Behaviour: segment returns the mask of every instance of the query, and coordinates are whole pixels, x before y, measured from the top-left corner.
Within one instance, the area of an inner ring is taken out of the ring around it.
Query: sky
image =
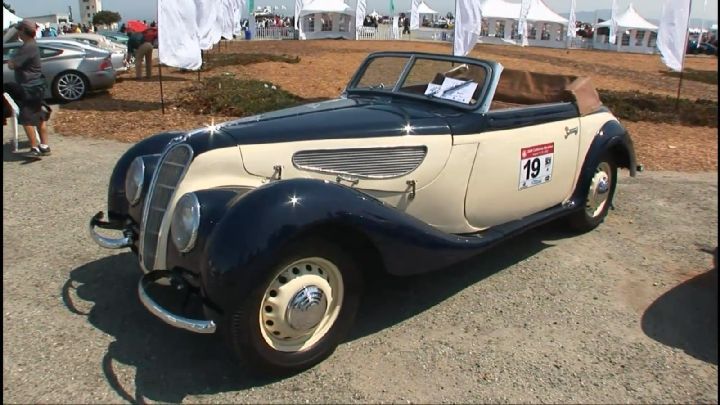
[[[72,6],[73,12],[76,16],[81,0],[5,0],[14,8],[18,16],[25,17],[57,13],[62,14],[68,14],[68,6]],[[135,19],[141,19],[152,20],[156,19],[156,2],[151,0],[102,0],[102,9],[119,12],[124,20]],[[659,19],[663,0],[617,0],[618,9],[621,13],[631,2],[640,14],[646,18],[653,19]],[[718,0],[692,0],[691,18],[705,18],[709,21],[716,22],[718,13]],[[576,11],[594,11],[598,9],[610,9],[612,0],[576,0]],[[454,13],[454,0],[425,0],[427,5],[444,15],[449,11]],[[255,6],[278,6],[285,5],[287,9],[286,14],[291,16],[294,5],[294,0],[255,0]],[[383,14],[388,13],[390,0],[366,0],[368,13],[374,9]],[[556,12],[561,14],[569,12],[570,0],[545,0],[546,4]],[[395,8],[397,13],[410,9],[411,0],[395,0]],[[356,0],[345,0],[346,3],[354,7]],[[509,0],[518,4],[521,0]]]

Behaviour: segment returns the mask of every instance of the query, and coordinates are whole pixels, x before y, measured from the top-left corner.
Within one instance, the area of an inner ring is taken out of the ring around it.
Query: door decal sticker
[[[533,146],[521,149],[520,156],[520,165],[519,190],[521,190],[551,181],[554,156],[554,143],[548,143]]]

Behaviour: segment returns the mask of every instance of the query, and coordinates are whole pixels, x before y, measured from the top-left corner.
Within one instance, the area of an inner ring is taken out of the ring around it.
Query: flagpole
[[[679,79],[678,89],[676,98],[675,107],[676,112],[679,111],[679,100],[681,92],[681,88],[683,79],[684,67],[684,63],[687,50],[687,45],[689,34],[689,22],[690,20],[692,0],[688,0],[689,4],[687,22],[687,29],[685,35],[685,40],[683,49],[683,53],[681,61],[681,67]]]
[[[162,64],[160,60],[160,52],[159,48],[160,43],[158,40],[158,60],[159,78],[160,88],[161,104],[162,114],[165,115],[164,97],[163,93],[162,72]],[[160,34],[160,29],[159,31],[160,26],[159,15],[159,4],[160,0],[156,0],[156,18],[158,30],[158,37]]]

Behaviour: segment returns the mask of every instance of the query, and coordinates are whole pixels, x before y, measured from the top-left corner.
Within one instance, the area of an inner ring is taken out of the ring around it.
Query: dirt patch
[[[217,66],[208,72],[201,72],[201,79],[226,73],[234,74],[237,79],[258,80],[271,83],[298,97],[309,99],[338,97],[361,61],[372,51],[414,51],[451,53],[451,44],[410,41],[233,41],[205,55],[216,60],[242,60],[240,56],[218,56],[223,55],[265,54],[287,59],[281,62],[256,60],[252,63]],[[161,131],[172,129],[188,130],[213,122],[222,122],[236,117],[218,113],[195,115],[180,108],[181,94],[197,82],[197,74],[163,68],[163,91],[166,114],[161,113],[160,86],[156,78],[149,81],[134,81],[128,73],[108,92],[63,106],[57,116],[55,128],[59,133],[134,142]],[[538,72],[583,75],[590,76],[598,88],[622,92],[650,92],[657,95],[674,97],[677,92],[678,79],[668,74],[658,55],[625,54],[586,50],[566,50],[490,45],[477,45],[470,56],[498,61],[508,68],[520,68]],[[717,129],[704,126],[688,126],[650,121],[633,122],[623,119],[635,142],[639,159],[650,170],[704,171],[717,169]],[[703,99],[718,102],[717,84],[684,79],[681,97],[692,100]],[[686,67],[695,71],[717,73],[717,58],[708,56],[689,56],[686,60]],[[676,149],[668,149],[668,145],[681,149],[684,154],[667,159],[667,152],[680,152]]]

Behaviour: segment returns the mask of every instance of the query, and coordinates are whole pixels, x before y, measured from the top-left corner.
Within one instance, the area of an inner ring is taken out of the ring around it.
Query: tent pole
[[[165,114],[164,97],[163,91],[162,72],[162,64],[158,62],[159,76],[160,90],[161,100],[161,104],[162,112],[163,116]]]

